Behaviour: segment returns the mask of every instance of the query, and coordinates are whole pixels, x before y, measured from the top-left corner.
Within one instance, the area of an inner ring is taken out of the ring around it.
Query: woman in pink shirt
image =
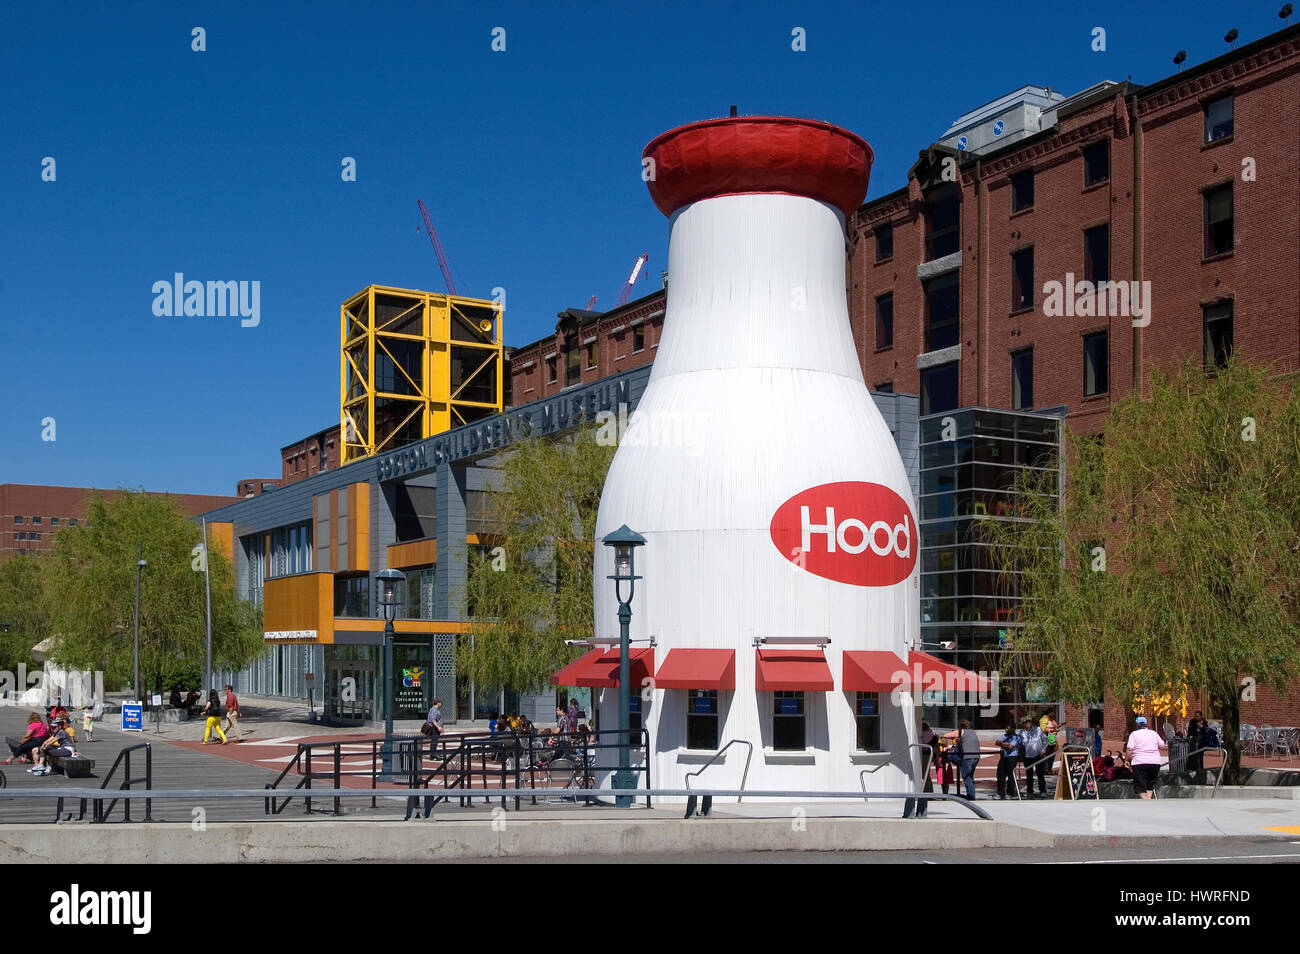
[[[1130,736],[1126,744],[1126,754],[1133,773],[1134,789],[1142,799],[1149,800],[1153,798],[1156,781],[1162,762],[1161,751],[1167,748],[1165,741],[1160,735],[1147,727],[1146,717],[1139,716],[1136,720],[1136,729]]]
[[[48,736],[48,732],[45,722],[38,713],[33,712],[28,715],[28,723],[26,732],[21,739],[17,740],[6,738],[12,753],[10,758],[3,760],[2,764],[10,764],[16,759],[20,761],[30,761],[34,760],[32,752],[38,749]]]

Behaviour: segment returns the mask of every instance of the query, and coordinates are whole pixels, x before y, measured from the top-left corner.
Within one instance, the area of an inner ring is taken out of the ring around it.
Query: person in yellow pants
[[[208,744],[213,730],[217,732],[224,745],[228,740],[221,727],[221,722],[224,715],[218,695],[215,689],[210,691],[208,701],[201,713],[205,718],[205,728],[203,744]]]

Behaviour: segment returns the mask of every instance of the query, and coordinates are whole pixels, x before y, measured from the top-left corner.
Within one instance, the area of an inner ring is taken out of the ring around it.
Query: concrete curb
[[[85,825],[81,824],[0,826],[0,863],[77,864],[90,860],[118,864],[361,862],[369,861],[414,862],[518,856],[559,858],[578,855],[688,855],[696,853],[874,850],[958,850],[984,848],[1046,848],[1054,845],[1055,836],[1000,821],[807,818],[792,819],[624,820],[593,821],[552,819],[529,821],[505,819],[464,822],[371,823],[318,821],[308,822],[211,823],[201,832],[186,824]]]

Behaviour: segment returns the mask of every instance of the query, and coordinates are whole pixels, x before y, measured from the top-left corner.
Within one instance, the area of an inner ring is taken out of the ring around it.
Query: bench
[[[68,778],[85,778],[92,777],[92,771],[95,764],[94,760],[78,756],[63,756],[51,755],[47,757],[48,764],[56,771],[62,772]]]

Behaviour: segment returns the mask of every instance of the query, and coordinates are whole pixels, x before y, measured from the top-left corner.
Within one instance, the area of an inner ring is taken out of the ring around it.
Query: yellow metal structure
[[[503,311],[499,302],[420,291],[372,285],[346,301],[341,308],[341,424],[343,464],[390,450],[503,411]]]

